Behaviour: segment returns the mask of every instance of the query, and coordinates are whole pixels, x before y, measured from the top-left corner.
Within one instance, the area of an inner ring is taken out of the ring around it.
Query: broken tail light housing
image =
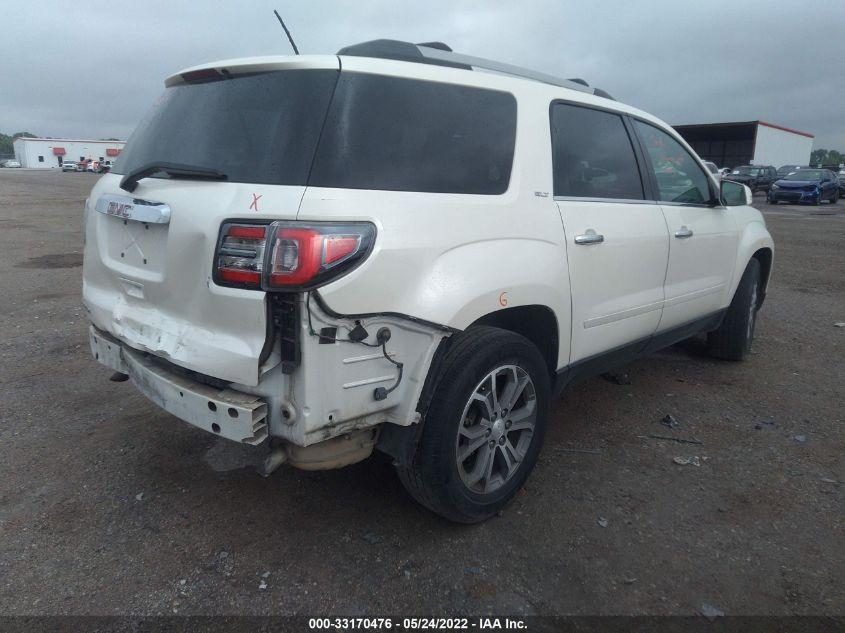
[[[271,291],[296,291],[312,289],[330,282],[353,269],[369,255],[375,239],[375,226],[367,222],[336,223],[281,221],[263,224],[233,221],[223,223],[215,255],[213,279],[217,285]]]

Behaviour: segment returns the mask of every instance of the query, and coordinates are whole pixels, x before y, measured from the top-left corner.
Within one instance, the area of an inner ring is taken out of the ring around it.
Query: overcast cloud
[[[845,0],[720,0],[562,1],[556,0],[416,2],[362,0],[347,2],[322,0],[231,2],[220,1],[62,2],[0,0],[4,39],[0,69],[0,132],[28,131],[45,136],[126,138],[163,88],[163,78],[187,66],[230,57],[291,53],[289,46],[271,10],[280,9],[302,53],[334,53],[344,45],[382,37],[414,41],[443,40],[459,52],[496,59],[566,77],[582,77],[625,102],[648,111],[672,124],[761,119],[816,134],[815,148],[845,149]]]

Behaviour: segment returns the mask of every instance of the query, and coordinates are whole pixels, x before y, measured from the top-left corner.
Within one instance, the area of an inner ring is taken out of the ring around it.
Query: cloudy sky
[[[257,0],[225,1],[197,0],[91,1],[0,0],[4,39],[0,69],[0,133],[26,131],[49,136],[125,138],[161,90],[165,76],[190,65],[230,57],[290,53],[289,45],[271,10],[278,7],[303,53],[334,53],[343,45],[382,37],[414,41],[444,40],[459,52],[496,59],[567,77],[579,76],[610,92],[618,99],[644,109],[673,124],[761,119],[816,134],[816,146],[845,151],[845,0],[620,0],[402,1]]]

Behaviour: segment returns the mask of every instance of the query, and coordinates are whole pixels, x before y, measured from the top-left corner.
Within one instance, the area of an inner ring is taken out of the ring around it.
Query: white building
[[[23,168],[61,168],[63,162],[68,161],[76,162],[90,159],[96,161],[113,161],[124,147],[126,141],[110,141],[46,138],[34,138],[20,137],[13,140],[15,157],[20,163]]]
[[[735,167],[748,164],[779,167],[785,165],[794,165],[805,166],[809,164],[814,138],[812,134],[756,119],[756,121],[673,126],[679,133],[704,160],[709,160],[721,167]]]

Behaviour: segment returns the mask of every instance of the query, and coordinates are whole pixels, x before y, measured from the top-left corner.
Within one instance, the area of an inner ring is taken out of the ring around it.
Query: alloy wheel
[[[502,365],[489,372],[478,384],[465,405],[456,441],[456,458],[459,475],[468,489],[475,493],[488,494],[496,491],[514,476],[530,447],[535,428],[537,416],[536,391],[530,376],[523,368],[515,365]]]

